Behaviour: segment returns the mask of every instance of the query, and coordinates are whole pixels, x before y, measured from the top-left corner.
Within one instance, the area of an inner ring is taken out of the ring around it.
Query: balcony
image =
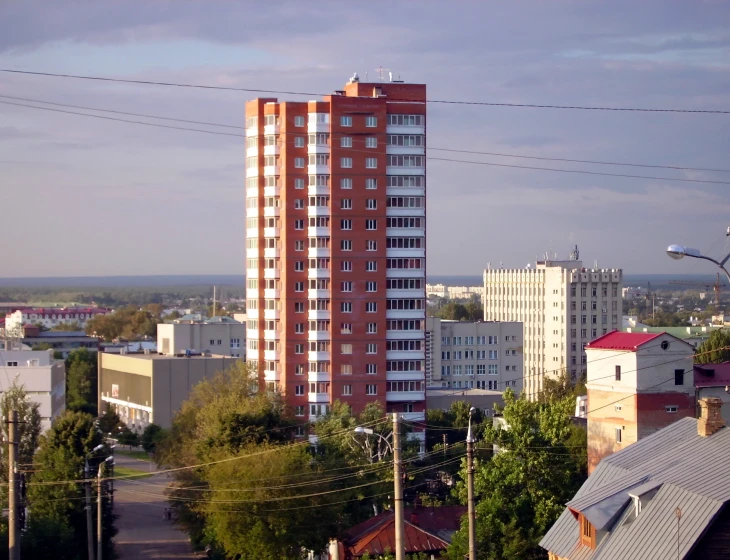
[[[401,155],[425,155],[425,146],[407,146],[387,145],[386,148],[386,154]]]
[[[391,278],[422,278],[426,275],[423,269],[388,269],[386,272],[386,277]]]
[[[274,125],[264,125],[264,135],[278,135],[280,131],[280,127],[279,123]]]
[[[264,278],[267,279],[276,279],[280,278],[280,270],[275,268],[268,268],[264,269]]]
[[[259,196],[259,188],[257,187],[251,187],[246,189],[246,197],[249,198],[255,198]]]
[[[259,277],[259,273],[258,268],[255,268],[251,269],[247,269],[246,274],[246,278],[257,278]]]
[[[314,133],[330,133],[330,122],[322,122],[308,121],[307,131],[309,134]]]
[[[331,312],[328,310],[308,310],[308,320],[329,320],[331,317]]]
[[[330,166],[323,164],[308,164],[307,171],[309,175],[328,175],[330,172]]]
[[[266,217],[279,217],[280,215],[280,208],[278,207],[265,207],[263,210],[263,215]],[[247,215],[248,217],[248,212]]]
[[[308,382],[330,382],[330,374],[327,372],[308,372]]]
[[[259,235],[259,229],[257,228],[247,228],[246,231],[246,237],[249,238],[257,238]]]
[[[246,136],[250,137],[254,137],[259,135],[259,130],[258,125],[246,128]]]
[[[386,166],[386,175],[405,175],[412,176],[425,175],[425,167],[409,166],[398,167],[392,166]]]
[[[259,256],[259,249],[257,248],[247,248],[246,251],[246,258],[249,259],[257,259]]]
[[[264,176],[279,176],[280,174],[280,166],[278,165],[272,165],[270,166],[264,166]]]
[[[264,230],[264,237],[267,238],[279,238],[280,236],[280,228],[276,227],[265,227]]]
[[[409,217],[413,216],[418,217],[425,217],[425,208],[401,207],[388,207],[386,210],[386,216],[405,216]]]
[[[329,237],[330,233],[330,227],[308,227],[308,237]]]
[[[279,258],[280,256],[280,249],[278,248],[264,248],[264,258]],[[248,252],[247,255],[248,257]]]
[[[309,154],[330,154],[330,146],[326,144],[308,144],[307,149]]]
[[[247,309],[247,319],[258,319],[259,317],[259,310],[257,309]]]
[[[397,298],[410,299],[425,299],[425,290],[421,289],[419,290],[413,289],[415,290],[386,290],[386,298],[391,299]]]
[[[247,207],[245,213],[246,211],[246,217],[249,218],[254,218],[259,216],[259,212],[258,207],[254,207],[254,208]]]
[[[330,340],[330,335],[329,331],[308,331],[308,341],[326,341]]]
[[[386,250],[386,257],[391,258],[401,257],[410,258],[425,258],[425,249],[421,248],[412,249],[396,248],[390,248]]]
[[[386,392],[386,402],[405,402],[420,401],[425,400],[425,391],[405,391],[401,392]]]
[[[330,206],[308,206],[308,216],[313,217],[330,217]]]
[[[386,331],[386,339],[391,340],[403,340],[422,339],[424,335],[424,331],[416,330],[404,330],[402,331]]]
[[[425,412],[413,412],[409,413],[401,413],[400,417],[403,421],[412,422],[421,422],[425,421]],[[420,400],[419,398],[414,400]],[[412,434],[408,434],[409,436]]]
[[[279,361],[280,359],[280,352],[275,350],[265,350],[264,353],[264,360],[269,361]]]
[[[246,157],[254,157],[258,156],[258,146],[254,146],[252,147],[248,147],[246,150]]]
[[[262,296],[266,299],[279,299],[280,297],[280,290],[278,289],[270,289],[268,288],[263,290],[264,296]],[[247,296],[249,291],[250,290],[247,290]]]
[[[386,125],[386,134],[398,134],[421,135],[425,135],[425,126],[416,126],[394,125]]]
[[[279,332],[275,330],[264,330],[264,339],[267,340],[279,340],[280,336]]]
[[[308,351],[308,361],[312,362],[321,361],[330,361],[330,352],[324,351]]]
[[[271,320],[278,320],[280,317],[280,310],[272,309],[265,309],[264,312],[264,319]]]
[[[259,335],[259,331],[256,329],[248,329],[247,328],[246,333],[247,340],[250,339],[258,339]],[[259,351],[249,350],[250,353],[256,354]]]
[[[277,384],[280,380],[280,376],[279,373],[273,370],[264,370],[264,381],[267,382],[277,382]]]
[[[330,278],[330,269],[313,269],[309,268],[308,271],[308,279],[323,279]]]
[[[330,194],[330,187],[327,185],[314,185],[316,186],[308,185],[308,196],[322,195],[326,195]]]
[[[264,196],[268,197],[279,196],[280,196],[280,186],[276,185],[278,186],[265,186],[264,189]]]
[[[425,228],[406,228],[396,227],[394,228],[386,228],[386,235],[389,237],[425,237]]]
[[[325,258],[330,257],[330,248],[325,248],[317,247],[313,248],[309,247],[308,250],[308,258]]]
[[[248,298],[255,299],[259,297],[259,290],[254,288],[247,288],[246,291],[246,295]]]
[[[280,147],[277,143],[273,145],[268,145],[264,146],[264,156],[279,155],[280,153]],[[255,155],[257,154],[252,154]]]
[[[330,402],[330,398],[329,393],[308,393],[308,403],[322,403],[326,404]]]
[[[246,176],[247,178],[254,177],[258,177],[259,175],[259,168],[257,167],[246,168]]]
[[[425,351],[404,351],[397,350],[393,351],[386,351],[386,360],[425,360]]]
[[[308,299],[325,299],[330,297],[330,289],[308,289]]]
[[[394,187],[386,187],[386,195],[393,196],[425,196],[425,187]]]

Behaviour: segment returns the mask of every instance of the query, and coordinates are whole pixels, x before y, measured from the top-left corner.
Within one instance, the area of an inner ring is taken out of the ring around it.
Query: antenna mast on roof
[[[213,289],[213,306],[212,317],[215,317],[216,315],[216,287],[214,284]]]

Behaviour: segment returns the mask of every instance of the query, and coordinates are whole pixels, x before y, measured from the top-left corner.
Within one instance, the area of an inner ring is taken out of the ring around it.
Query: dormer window
[[[590,548],[595,549],[595,539],[596,533],[594,528],[588,519],[580,513],[579,518],[581,537],[581,544]]]

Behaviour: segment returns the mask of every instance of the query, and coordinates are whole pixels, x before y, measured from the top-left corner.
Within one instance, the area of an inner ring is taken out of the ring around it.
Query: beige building
[[[485,416],[493,416],[496,405],[504,406],[503,395],[501,391],[494,391],[478,389],[466,390],[428,389],[426,394],[427,410],[441,410],[448,411],[454,402],[463,401],[467,402],[472,406],[481,410]]]
[[[501,392],[508,387],[518,393],[522,392],[523,366],[523,328],[520,322],[471,322],[443,320],[429,316],[426,320],[426,371],[427,387],[432,388],[465,389],[478,389]]]
[[[111,405],[116,409],[120,417],[132,430],[141,431],[151,422],[166,428],[170,427],[173,415],[187,398],[192,388],[203,379],[210,378],[241,359],[227,356],[217,356],[195,355],[189,357],[163,356],[151,353],[125,354],[114,354],[99,352],[98,357],[99,391],[98,400],[100,414]]]
[[[171,323],[157,324],[157,350],[159,354],[168,355],[183,355],[187,352],[198,353],[209,353],[245,359],[246,336],[246,324],[225,316],[218,316],[200,321],[177,320]]]
[[[565,370],[573,378],[586,372],[585,344],[610,331],[620,328],[622,316],[622,271],[618,269],[586,269],[578,259],[577,248],[567,261],[538,261],[535,266],[522,269],[488,269],[484,271],[484,321],[515,321],[524,323],[524,366],[525,380],[524,389],[530,398],[536,398],[542,389],[544,375],[558,375]]]

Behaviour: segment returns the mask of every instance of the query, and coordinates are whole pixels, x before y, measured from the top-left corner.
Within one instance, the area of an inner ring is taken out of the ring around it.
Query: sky
[[[506,103],[721,110],[730,110],[730,6],[724,1],[491,1],[247,2],[99,1],[0,2],[0,68],[259,89],[328,93],[341,88],[354,72],[373,81],[380,66],[409,82],[427,84],[429,99]],[[730,223],[730,184],[677,182],[662,178],[730,182],[730,173],[614,166],[522,159],[516,155],[730,170],[730,115],[594,111],[431,104],[428,108],[429,147],[511,154],[507,156],[430,152],[432,156],[482,162],[650,176],[654,178],[626,178],[532,170],[432,160],[428,162],[427,212],[428,274],[477,275],[487,266],[522,267],[548,252],[564,259],[577,243],[584,263],[638,273],[710,273],[712,264],[695,259],[669,260],[664,251],[670,243],[685,243],[719,258],[730,252],[725,232]],[[173,274],[242,274],[245,270],[244,144],[242,138],[144,126],[4,104],[40,104],[0,97],[0,213],[6,241],[0,254],[0,277]],[[115,83],[0,73],[0,95],[35,100],[243,126],[245,102],[257,94]],[[167,122],[172,125],[223,131],[237,130]],[[278,99],[307,100],[315,96],[281,95]]]

